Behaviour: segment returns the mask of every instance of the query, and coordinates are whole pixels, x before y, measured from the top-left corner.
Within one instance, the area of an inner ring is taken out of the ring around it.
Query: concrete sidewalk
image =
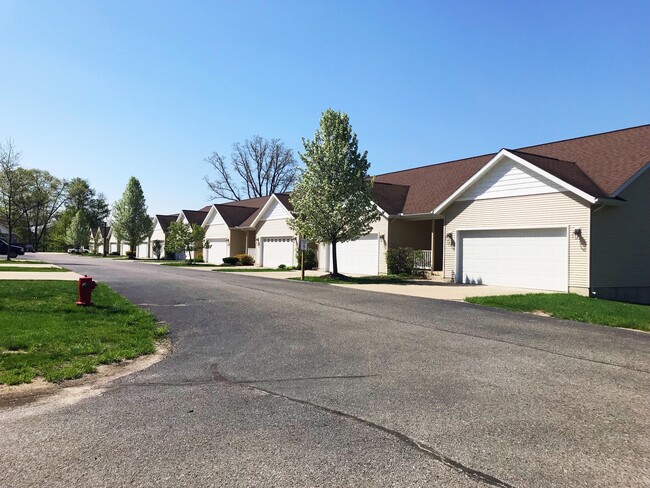
[[[74,272],[0,272],[0,280],[18,280],[61,281],[76,281],[82,276]]]
[[[38,272],[40,271],[0,271],[0,280],[27,280],[50,281],[77,281],[81,275],[71,271],[60,272],[52,271]],[[20,269],[47,268],[57,268],[61,269],[61,267],[56,265],[44,262],[42,263],[21,263],[19,259],[18,261],[0,262],[0,267],[7,267]]]

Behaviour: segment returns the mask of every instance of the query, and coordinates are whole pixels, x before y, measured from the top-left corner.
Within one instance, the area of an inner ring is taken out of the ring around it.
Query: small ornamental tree
[[[368,177],[369,164],[367,160],[367,152],[359,153],[357,136],[352,130],[348,115],[329,109],[322,114],[319,128],[315,133],[312,141],[303,138],[304,152],[299,154],[306,168],[300,173],[291,198],[295,217],[289,224],[299,235],[319,243],[332,243],[333,276],[340,276],[338,272],[336,243],[354,240],[370,232],[372,224],[379,219],[380,214],[372,200],[372,180]]]
[[[186,252],[190,263],[193,262],[192,254],[195,250],[209,247],[208,241],[204,241],[205,234],[205,230],[201,225],[178,222],[172,222],[169,226],[166,238],[165,247],[166,250],[176,253]]]
[[[65,239],[66,237],[66,243],[76,249],[84,248],[88,246],[89,238],[89,231],[83,211],[78,211],[75,215],[70,224],[66,230]]]
[[[158,260],[161,258],[163,246],[162,245],[162,241],[157,239],[152,242],[152,252],[156,259]]]
[[[122,198],[115,203],[113,209],[113,231],[119,240],[125,241],[133,252],[151,233],[153,224],[151,219],[147,214],[147,206],[142,188],[138,179],[132,176],[128,182],[124,192]]]

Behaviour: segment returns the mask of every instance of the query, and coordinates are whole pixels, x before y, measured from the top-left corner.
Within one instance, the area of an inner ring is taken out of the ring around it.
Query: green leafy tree
[[[35,169],[23,169],[26,186],[24,191],[18,196],[17,203],[20,209],[26,232],[30,242],[34,247],[37,252],[49,226],[64,204],[66,199],[67,181],[56,178],[47,171]]]
[[[190,263],[194,262],[192,253],[197,249],[208,248],[209,244],[204,240],[206,231],[201,225],[178,222],[170,223],[166,237],[165,246],[166,251],[170,251],[174,253],[186,252]]]
[[[12,140],[7,140],[5,144],[0,143],[0,218],[7,227],[8,231],[7,243],[11,244],[14,234],[14,228],[21,223],[22,216],[18,202],[20,195],[24,193],[26,189],[26,183],[24,175],[24,171],[20,166],[21,153],[15,149]],[[10,252],[8,251],[5,260],[10,261]]]
[[[78,211],[72,220],[66,231],[66,243],[70,246],[77,249],[85,248],[88,246],[89,238],[89,227],[83,211]]]
[[[372,180],[368,177],[369,164],[367,160],[367,152],[359,153],[357,136],[352,130],[347,114],[329,109],[322,114],[319,129],[315,132],[313,140],[303,139],[304,152],[299,154],[306,167],[300,172],[291,200],[296,216],[289,224],[293,230],[302,236],[320,243],[330,243],[332,247],[333,276],[338,276],[336,243],[354,240],[370,232],[373,223],[379,219],[380,214],[372,200]]]
[[[115,202],[113,209],[113,231],[119,240],[127,242],[129,244],[132,251],[150,235],[152,230],[152,220],[147,214],[147,209],[145,197],[139,180],[135,177],[131,177],[128,182],[121,199]]]
[[[157,239],[152,242],[152,247],[151,249],[153,254],[156,258],[158,261],[161,257],[163,248],[162,241]]]
[[[74,178],[68,183],[66,198],[65,209],[58,214],[48,233],[48,245],[55,249],[61,250],[67,245],[66,238],[66,232],[74,217],[78,211],[83,211],[88,226],[93,229],[97,229],[107,218],[110,212],[105,196],[92,188],[87,180],[80,178]]]
[[[87,180],[80,178],[73,178],[69,183],[68,187],[67,204],[66,208],[71,210],[73,214],[80,210],[85,213],[88,224],[91,228],[96,228],[108,217],[110,210],[106,198],[102,193],[98,193],[92,188]]]

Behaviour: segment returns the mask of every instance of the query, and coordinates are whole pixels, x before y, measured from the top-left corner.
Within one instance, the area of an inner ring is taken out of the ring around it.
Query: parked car
[[[73,254],[82,254],[91,252],[89,250],[82,247],[83,248],[69,248],[67,251],[68,253]]]
[[[15,245],[8,246],[7,242],[0,238],[0,255],[7,255],[8,253],[11,258],[15,258],[20,254],[24,254],[25,251],[22,247]],[[9,252],[8,251],[9,248]]]
[[[33,245],[28,243],[23,243],[25,244],[18,244],[19,246],[23,248],[25,252],[30,252],[34,253],[35,251],[35,249]]]

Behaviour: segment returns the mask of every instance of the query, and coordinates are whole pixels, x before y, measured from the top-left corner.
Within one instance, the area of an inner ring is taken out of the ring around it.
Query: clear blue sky
[[[398,2],[326,1],[206,1],[0,1],[0,139],[11,138],[22,152],[24,166],[44,168],[60,177],[85,177],[112,202],[120,196],[130,175],[140,178],[152,214],[205,206],[209,193],[201,177],[210,171],[203,159],[215,150],[230,155],[232,143],[256,134],[281,140],[296,151],[301,148],[301,137],[312,137],[322,111],[329,107],[347,112],[376,174],[494,151],[650,123],[650,1],[402,1]]]

